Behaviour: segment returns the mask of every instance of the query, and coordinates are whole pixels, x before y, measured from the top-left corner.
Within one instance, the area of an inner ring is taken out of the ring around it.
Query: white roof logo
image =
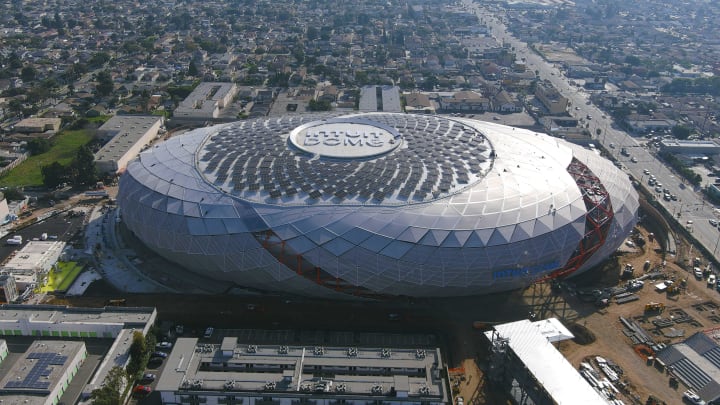
[[[398,147],[402,142],[402,138],[398,131],[389,126],[363,119],[344,118],[312,122],[301,126],[292,131],[289,137],[289,142],[297,148],[306,152],[324,157],[350,159],[374,157],[388,153]]]

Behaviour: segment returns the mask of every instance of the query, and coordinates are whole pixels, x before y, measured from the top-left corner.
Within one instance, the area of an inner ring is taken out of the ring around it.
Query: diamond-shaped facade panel
[[[569,170],[574,159],[583,162],[607,191],[614,216],[602,230],[607,236],[577,272],[585,271],[611,254],[635,225],[638,199],[626,176],[606,160],[575,145],[529,131],[469,119],[406,114],[370,113],[345,115],[313,114],[257,119],[194,130],[171,139],[143,152],[121,176],[118,200],[127,227],[150,248],[187,269],[212,278],[256,289],[325,297],[396,295],[421,296],[473,295],[518,288],[567,265],[587,230],[587,209],[582,192]],[[373,134],[372,146],[356,140],[357,133]],[[332,131],[341,142],[322,138]]]

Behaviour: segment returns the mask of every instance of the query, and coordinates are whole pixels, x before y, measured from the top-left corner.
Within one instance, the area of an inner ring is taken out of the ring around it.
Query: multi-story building
[[[568,104],[568,99],[560,94],[552,85],[543,83],[537,83],[535,95],[538,98],[548,111],[552,115],[564,114],[567,110]]]
[[[447,382],[442,373],[444,367],[439,349],[412,349],[340,347],[308,347],[287,345],[269,346],[239,343],[236,337],[225,337],[220,345],[203,343],[196,338],[179,338],[166,362],[177,366],[164,368],[156,387],[163,404],[202,403],[207,405],[237,403],[252,405],[268,404],[279,405],[311,404],[316,405],[348,404],[357,405],[371,405],[381,403],[389,405],[438,405],[450,403]]]
[[[13,274],[18,289],[23,290],[32,284],[37,283],[38,275],[47,273],[50,269],[58,260],[65,246],[65,242],[57,241],[30,241],[7,262],[0,269],[5,274]]]

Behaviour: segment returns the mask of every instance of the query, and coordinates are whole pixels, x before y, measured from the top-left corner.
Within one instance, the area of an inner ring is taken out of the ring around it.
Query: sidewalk
[[[95,257],[96,267],[104,279],[118,289],[124,292],[137,293],[175,292],[169,288],[146,276],[133,265],[126,255],[128,251],[119,246],[116,231],[116,210],[96,207],[91,211],[85,233],[87,250],[83,253]],[[99,254],[95,253],[99,245]]]

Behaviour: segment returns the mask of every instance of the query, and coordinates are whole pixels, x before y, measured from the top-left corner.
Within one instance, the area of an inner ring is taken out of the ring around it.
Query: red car
[[[145,385],[139,385],[135,387],[133,391],[133,395],[137,397],[145,397],[151,393],[153,389],[149,386]]]

